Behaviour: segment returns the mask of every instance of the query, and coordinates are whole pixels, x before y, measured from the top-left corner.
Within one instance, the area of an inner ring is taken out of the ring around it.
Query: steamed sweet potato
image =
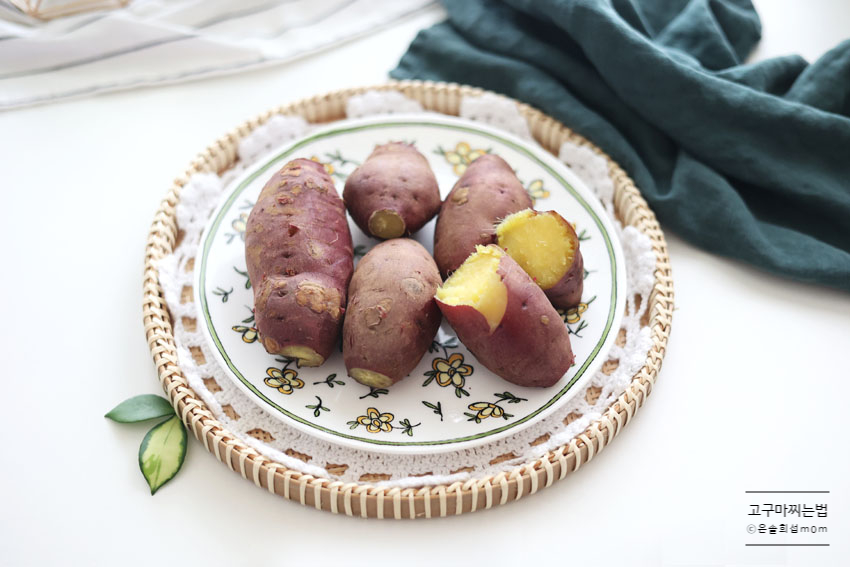
[[[409,235],[419,230],[438,212],[441,203],[438,184],[426,158],[412,145],[400,142],[392,142],[376,147],[366,161],[347,178],[343,194],[343,199],[354,221],[365,233],[379,238],[386,239]]]
[[[437,267],[427,250],[415,241],[408,239],[393,239],[377,245],[361,259],[351,281],[349,302],[343,329],[343,356],[349,375],[359,382],[372,387],[388,387],[408,375],[417,365],[427,350],[440,324],[442,318],[433,296],[441,282]]]
[[[471,163],[442,204],[436,225],[434,239],[434,258],[443,275],[447,275],[459,267],[475,249],[476,245],[487,245],[495,242],[495,225],[510,214],[531,207],[532,201],[509,165],[501,158],[492,154],[485,154]]]
[[[583,288],[583,260],[579,247],[579,240],[572,225],[555,211],[539,212],[528,209],[509,215],[496,228],[497,244],[507,252],[532,278],[541,288],[555,307],[567,309],[580,304]]]
[[[247,221],[245,245],[248,274],[254,291],[254,311],[257,330],[266,349],[270,353],[297,359],[299,366],[320,366],[335,349],[346,304],[347,287],[353,273],[353,248],[343,203],[336,191],[333,182],[321,164],[305,159],[297,159],[288,163],[269,180],[263,189]]]
[[[485,367],[504,379],[521,386],[547,387],[557,383],[569,369],[574,360],[567,328],[542,291],[513,259],[496,245],[477,246],[476,250],[438,290],[436,297],[438,306],[463,343]]]

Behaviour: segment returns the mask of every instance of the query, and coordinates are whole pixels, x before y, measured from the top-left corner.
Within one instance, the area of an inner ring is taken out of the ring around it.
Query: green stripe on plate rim
[[[599,354],[601,347],[610,333],[616,308],[617,294],[617,272],[613,246],[608,233],[596,213],[565,179],[551,167],[525,148],[511,141],[494,134],[466,126],[435,122],[405,121],[401,122],[386,122],[333,129],[306,138],[272,158],[261,168],[243,181],[232,193],[214,220],[203,246],[199,281],[200,287],[199,294],[206,324],[218,351],[230,369],[238,378],[242,384],[266,403],[291,419],[333,436],[354,440],[376,445],[401,446],[430,446],[460,443],[494,435],[526,422],[548,408],[568,392]],[[401,126],[414,126],[447,129],[471,133],[493,139],[523,154],[543,168],[568,190],[590,215],[603,235],[608,252],[612,277],[610,307],[603,335],[584,363],[578,370],[572,380],[545,404],[521,419],[496,429],[468,436],[445,440],[400,442],[377,439],[370,439],[333,430],[304,419],[288,411],[271,400],[246,379],[234,365],[222,345],[210,317],[206,294],[206,265],[210,247],[224,216],[241,193],[248,185],[274,165],[309,143],[328,137],[364,130]]]

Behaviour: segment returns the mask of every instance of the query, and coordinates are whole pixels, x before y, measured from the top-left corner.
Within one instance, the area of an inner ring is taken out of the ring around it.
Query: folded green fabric
[[[456,82],[480,86],[522,100],[552,115],[602,148],[629,172],[664,226],[698,246],[795,279],[850,290],[850,41],[845,41],[811,65],[796,55],[749,64],[741,63],[761,36],[759,15],[747,0],[443,0],[449,20],[419,33],[391,76]]]

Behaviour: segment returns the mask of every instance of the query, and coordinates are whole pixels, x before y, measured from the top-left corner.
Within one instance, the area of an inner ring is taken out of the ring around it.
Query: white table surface
[[[489,511],[434,521],[367,521],[319,512],[273,496],[230,472],[192,438],[185,466],[176,479],[152,498],[138,469],[136,449],[149,425],[127,426],[109,422],[101,416],[122,399],[141,393],[161,393],[141,325],[141,285],[144,245],[153,215],[172,180],[204,146],[241,121],[272,106],[333,89],[383,82],[417,30],[442,18],[437,8],[371,36],[286,66],[188,84],[120,93],[0,114],[0,178],[6,199],[0,229],[4,262],[2,292],[4,384],[0,415],[0,564],[221,565],[274,564],[301,565],[476,564],[505,565],[551,559],[559,565],[850,565],[850,464],[845,427],[849,392],[850,294],[793,283],[695,249],[668,231],[677,305],[663,371],[647,405],[609,448],[576,474],[532,497]],[[850,33],[850,4],[844,0],[809,2],[759,0],[765,31],[756,58],[797,52],[812,60]],[[745,490],[828,490],[829,518],[815,522],[829,528],[815,540],[832,544],[823,548],[746,548],[749,504],[776,500],[743,494]]]

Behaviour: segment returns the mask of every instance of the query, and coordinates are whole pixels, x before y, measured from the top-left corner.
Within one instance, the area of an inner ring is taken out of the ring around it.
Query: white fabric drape
[[[200,77],[224,74],[283,62],[321,50],[369,32],[432,4],[435,0],[248,0],[237,2],[229,0],[136,0],[124,9],[81,14],[41,23],[24,23],[11,17],[11,9],[4,3],[0,12],[0,110],[123,89],[192,80]]]

